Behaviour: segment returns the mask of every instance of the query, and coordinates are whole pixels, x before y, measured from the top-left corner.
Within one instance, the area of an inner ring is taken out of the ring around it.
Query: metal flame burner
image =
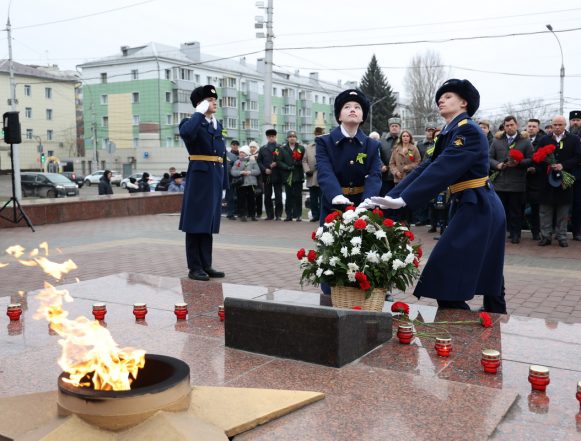
[[[137,378],[133,383],[131,390],[123,391],[109,391],[95,390],[83,387],[76,387],[62,380],[69,375],[63,372],[58,379],[58,389],[57,404],[60,417],[74,414],[91,424],[110,430],[122,430],[137,425],[159,410],[172,411],[181,411],[189,408],[191,391],[189,366],[181,360],[167,356],[151,354],[145,354],[145,367],[140,369]]]

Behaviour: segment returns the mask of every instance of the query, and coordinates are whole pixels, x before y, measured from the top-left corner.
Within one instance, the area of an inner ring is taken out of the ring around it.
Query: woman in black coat
[[[113,194],[113,192],[110,180],[111,180],[112,172],[109,170],[105,170],[105,171],[99,182],[98,187],[98,194],[101,195],[106,195]]]

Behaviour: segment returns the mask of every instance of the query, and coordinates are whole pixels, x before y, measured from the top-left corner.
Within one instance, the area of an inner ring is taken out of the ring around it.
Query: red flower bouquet
[[[535,163],[539,163],[545,162],[548,164],[547,169],[547,174],[553,172],[552,165],[557,163],[554,153],[556,149],[556,146],[552,144],[538,148],[537,151],[533,154],[532,158]],[[567,189],[573,185],[575,181],[575,177],[564,169],[559,172],[562,173],[562,179],[561,186],[563,190]]]
[[[301,161],[303,156],[302,152],[297,148],[292,152],[292,158],[296,161]]]
[[[515,149],[511,149],[509,152],[509,156],[514,162],[519,163],[524,159],[524,154],[519,150]]]

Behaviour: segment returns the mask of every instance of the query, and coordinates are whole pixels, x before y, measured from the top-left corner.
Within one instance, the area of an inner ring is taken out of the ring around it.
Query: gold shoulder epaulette
[[[468,123],[468,120],[466,119],[461,120],[458,124],[458,127],[462,126]]]

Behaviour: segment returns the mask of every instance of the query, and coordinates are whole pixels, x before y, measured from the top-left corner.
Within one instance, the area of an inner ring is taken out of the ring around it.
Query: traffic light
[[[43,151],[40,155],[40,158],[41,164],[44,164],[46,159],[45,157],[45,153]]]

